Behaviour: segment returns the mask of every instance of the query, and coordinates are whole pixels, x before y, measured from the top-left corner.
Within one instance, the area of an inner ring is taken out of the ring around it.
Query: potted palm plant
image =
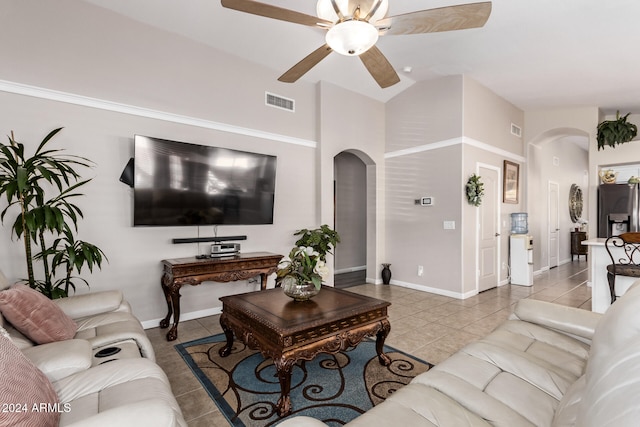
[[[0,196],[6,199],[7,205],[0,214],[0,220],[3,224],[8,212],[17,210],[17,215],[11,227],[12,233],[23,240],[27,271],[27,281],[30,286],[52,299],[67,296],[70,288],[75,290],[74,281],[79,280],[87,284],[86,280],[73,276],[74,271],[80,273],[85,264],[92,272],[94,266],[101,268],[102,261],[106,259],[104,252],[95,245],[74,238],[79,219],[83,217],[81,210],[72,200],[82,195],[77,190],[91,180],[82,180],[75,168],[92,166],[91,162],[85,158],[63,154],[60,149],[49,149],[48,142],[63,129],[59,128],[50,132],[41,142],[32,156],[27,156],[24,145],[16,141],[12,132],[8,144],[0,144]],[[34,273],[34,260],[41,261],[44,278],[37,280]],[[64,268],[63,277],[57,279],[56,272]],[[34,246],[39,249],[35,254]]]

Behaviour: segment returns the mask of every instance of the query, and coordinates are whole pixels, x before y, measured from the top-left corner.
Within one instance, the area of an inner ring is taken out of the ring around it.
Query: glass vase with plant
[[[323,225],[319,228],[313,230],[305,229],[298,231],[294,235],[301,236],[291,250],[288,257],[279,264],[276,277],[276,284],[283,286],[284,293],[297,300],[305,300],[314,296],[320,291],[322,283],[328,278],[329,270],[326,264],[326,257],[340,240],[339,234],[327,225]]]

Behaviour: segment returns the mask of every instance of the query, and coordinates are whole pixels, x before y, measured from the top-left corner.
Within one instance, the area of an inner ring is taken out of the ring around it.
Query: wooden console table
[[[261,290],[265,290],[268,276],[276,271],[278,265],[283,256],[266,252],[255,252],[253,253],[243,253],[228,257],[199,259],[195,257],[162,260],[163,270],[161,284],[167,304],[168,312],[166,316],[160,323],[160,328],[168,328],[173,314],[173,325],[166,335],[169,342],[177,339],[177,331],[180,315],[180,288],[186,284],[194,286],[206,281],[226,282],[244,280],[261,275]]]
[[[586,260],[588,256],[588,246],[582,245],[582,241],[587,240],[587,233],[579,231],[571,231],[571,257],[573,262],[574,255],[578,255],[578,260],[580,259],[580,255],[585,255]]]

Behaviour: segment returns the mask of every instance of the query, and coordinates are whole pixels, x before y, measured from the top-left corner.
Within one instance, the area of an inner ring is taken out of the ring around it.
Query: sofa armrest
[[[169,381],[166,375],[158,365],[148,359],[142,358],[129,358],[125,359],[117,359],[107,363],[94,366],[92,368],[64,378],[53,383],[54,388],[61,402],[70,402],[88,395],[99,392],[105,389],[116,385],[141,379],[154,379],[163,383],[167,390],[171,390]]]
[[[74,339],[70,340],[60,341],[35,346],[22,350],[25,355],[53,382],[61,379],[78,372],[83,371],[91,367],[92,363],[92,348],[88,341],[80,339]]]
[[[131,312],[128,302],[124,300],[122,292],[118,290],[111,290],[77,295],[53,300],[67,315],[73,319],[77,319],[108,312],[119,311]]]
[[[521,299],[516,305],[513,315],[517,319],[536,324],[576,337],[588,340],[592,339],[596,327],[602,315],[597,313],[582,309],[575,308],[538,300],[526,299]]]
[[[69,424],[68,427],[104,427],[108,426],[129,427],[151,426],[158,427],[186,427],[187,425],[182,416],[174,410],[164,401],[160,399],[154,399],[141,402],[132,403],[107,410],[100,413],[76,422]]]
[[[327,424],[323,423],[323,422],[313,418],[304,416],[299,416],[290,418],[277,425],[279,427],[327,427]]]

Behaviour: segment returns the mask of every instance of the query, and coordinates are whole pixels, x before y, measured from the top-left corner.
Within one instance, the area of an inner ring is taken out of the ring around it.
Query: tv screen
[[[135,135],[134,188],[134,226],[224,225],[239,225],[272,224],[273,220],[276,166],[277,157],[273,156]]]

